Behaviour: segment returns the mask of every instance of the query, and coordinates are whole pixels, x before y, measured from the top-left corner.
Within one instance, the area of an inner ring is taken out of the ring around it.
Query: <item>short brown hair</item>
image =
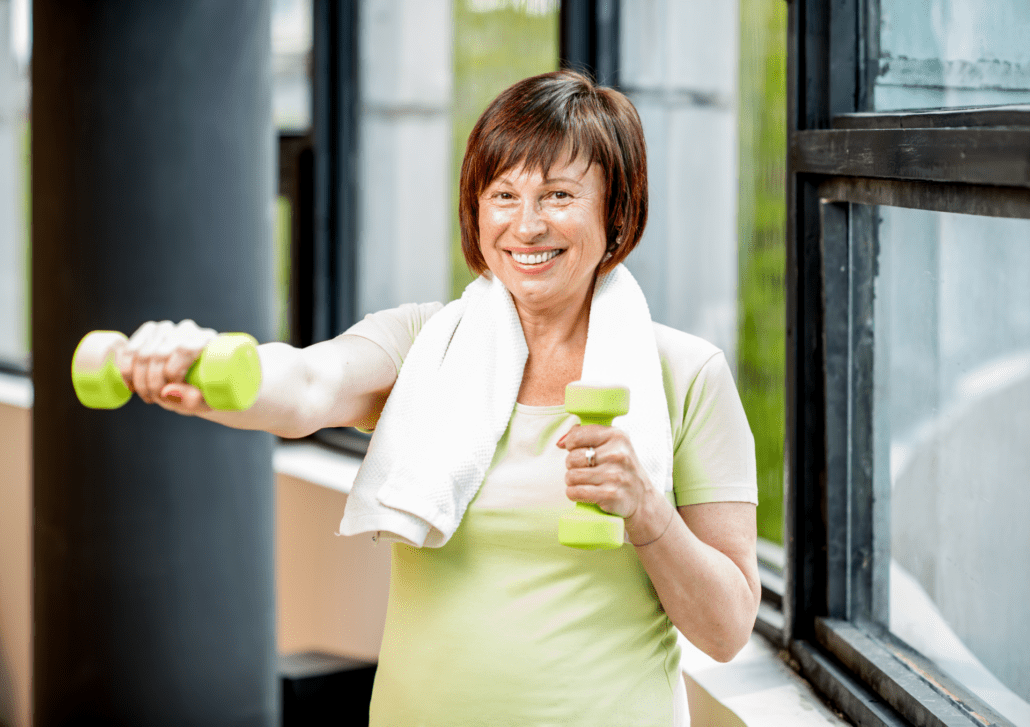
[[[597,269],[600,276],[614,269],[638,244],[647,221],[648,197],[645,140],[638,112],[626,96],[616,90],[598,86],[587,77],[569,69],[526,78],[503,91],[484,111],[469,136],[460,176],[459,211],[463,252],[470,271],[479,276],[489,269],[480,249],[478,218],[480,194],[501,174],[520,166],[546,174],[567,151],[571,161],[585,153],[590,163],[599,165],[605,181],[605,220],[608,257]]]

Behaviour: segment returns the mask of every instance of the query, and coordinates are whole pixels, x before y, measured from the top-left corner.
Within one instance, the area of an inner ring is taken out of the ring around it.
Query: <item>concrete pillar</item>
[[[738,275],[737,252],[738,137],[737,110],[739,12],[737,2],[713,3],[702,0],[621,0],[620,86],[635,104],[641,116],[647,138],[650,193],[650,221],[640,246],[625,262],[648,295],[653,319],[706,339],[723,349],[732,367],[736,360],[737,298]]]
[[[33,261],[34,676],[34,724],[267,725],[278,724],[274,596],[272,435],[231,429],[133,401],[118,411],[87,410],[76,401],[70,379],[70,359],[80,338],[91,329],[114,329],[130,333],[146,320],[189,318],[220,331],[248,331],[263,343],[273,339],[274,299],[272,228],[274,205],[274,133],[271,121],[270,0],[157,3],[35,0],[32,95]]]

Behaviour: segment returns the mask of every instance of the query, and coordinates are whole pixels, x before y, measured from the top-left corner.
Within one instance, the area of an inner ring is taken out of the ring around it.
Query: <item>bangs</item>
[[[508,119],[496,118],[497,123],[483,129],[478,158],[480,168],[473,171],[473,176],[477,183],[476,196],[480,195],[497,178],[514,169],[522,168],[529,172],[538,171],[547,179],[552,166],[575,162],[582,157],[590,164],[596,163],[606,168],[611,168],[610,152],[602,131],[582,109],[584,98],[569,98],[563,114],[534,114],[531,109],[520,109],[518,123],[505,123]]]

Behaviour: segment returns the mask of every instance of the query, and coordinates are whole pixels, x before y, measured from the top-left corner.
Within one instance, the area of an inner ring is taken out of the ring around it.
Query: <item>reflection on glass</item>
[[[1030,602],[1030,308],[1030,222],[880,207],[880,256],[875,291],[875,427],[877,476],[891,479],[891,587],[889,628],[1016,724],[1030,724],[1030,630],[1026,604]]]
[[[452,273],[451,299],[458,299],[472,278],[461,251],[460,230],[457,214],[460,171],[468,136],[487,104],[503,90],[518,80],[558,69],[558,0],[454,0],[454,77],[452,195],[452,243],[451,247]]]
[[[310,126],[311,87],[308,69],[312,45],[312,0],[274,0],[272,6],[273,116],[276,128],[281,131],[304,131]]]
[[[874,105],[878,111],[925,108],[943,108],[1030,103],[1030,45],[1025,41],[1030,35],[1030,4],[1024,0],[929,0],[918,2],[907,0],[880,0],[880,48],[879,71],[875,86]]]

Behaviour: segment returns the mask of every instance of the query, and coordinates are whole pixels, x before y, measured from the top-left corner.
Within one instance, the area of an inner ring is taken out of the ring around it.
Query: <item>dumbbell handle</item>
[[[245,333],[225,333],[210,341],[187,372],[185,382],[201,390],[207,405],[216,410],[239,411],[247,409],[256,401],[261,382],[261,371],[256,339]],[[74,389],[81,403],[89,408],[114,409],[123,406],[132,396],[115,362],[116,352],[129,341],[123,333],[115,331],[93,331],[85,336],[77,347],[72,359],[72,378]]]
[[[594,503],[576,502],[575,509],[559,518],[559,541],[566,546],[588,550],[613,549],[621,546],[624,541],[624,522],[621,517],[606,512]],[[577,415],[582,425],[598,424],[604,426],[611,426],[613,419],[629,412],[629,390],[620,386],[603,386],[581,382],[573,382],[566,386],[565,410]]]

